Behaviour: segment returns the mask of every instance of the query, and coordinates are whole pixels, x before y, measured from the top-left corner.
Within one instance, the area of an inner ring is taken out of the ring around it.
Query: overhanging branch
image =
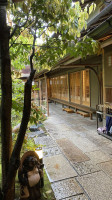
[[[32,53],[30,57],[30,66],[32,72],[33,70],[33,62],[32,61],[35,54],[35,48],[36,34],[36,28],[35,30],[34,38],[33,42]]]
[[[16,24],[16,25],[11,34],[10,33],[10,38],[8,39],[11,39],[15,33],[18,27],[19,29],[25,26],[28,20],[28,16],[27,14],[27,18],[25,22],[21,25]],[[20,23],[21,18],[19,21]]]

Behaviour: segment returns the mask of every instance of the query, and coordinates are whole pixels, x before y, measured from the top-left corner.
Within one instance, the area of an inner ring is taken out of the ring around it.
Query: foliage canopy
[[[35,58],[34,63],[37,70],[41,70],[42,68],[46,68],[50,67],[55,64],[58,59],[69,53],[73,56],[80,56],[85,57],[88,53],[92,54],[98,49],[98,44],[90,38],[85,37],[82,43],[80,40],[81,34],[81,30],[87,29],[87,22],[89,15],[95,8],[95,4],[91,3],[89,6],[88,3],[82,11],[80,3],[79,1],[73,3],[73,0],[26,0],[26,1],[13,4],[9,4],[8,14],[12,21],[12,25],[11,30],[15,29],[14,32],[14,37],[10,39],[11,47],[12,65],[17,68],[17,67],[22,68],[23,64],[29,64],[28,54],[30,54],[33,43],[32,35],[36,33],[35,54]],[[80,2],[84,3],[83,0]]]

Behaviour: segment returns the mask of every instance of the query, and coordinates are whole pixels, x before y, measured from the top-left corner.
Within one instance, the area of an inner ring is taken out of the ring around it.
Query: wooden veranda
[[[92,119],[92,115],[96,110],[96,105],[100,103],[101,99],[102,92],[102,88],[100,80],[101,64],[102,61],[101,56],[95,56],[97,55],[93,56],[89,56],[85,59],[82,60],[81,58],[75,59],[68,56],[60,61],[59,61],[57,65],[49,71],[45,70],[37,74],[35,78],[35,81],[37,81],[39,86],[39,105],[43,107],[43,102],[47,101],[46,102],[47,115],[48,114],[49,114],[48,104],[48,100],[60,103],[64,106],[75,108],[75,111],[80,110],[90,114],[90,118]],[[94,90],[94,85],[96,88],[95,92]],[[94,94],[95,98],[93,99]]]

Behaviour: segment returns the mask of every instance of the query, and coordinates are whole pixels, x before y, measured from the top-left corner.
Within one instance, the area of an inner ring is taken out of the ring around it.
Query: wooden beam
[[[104,47],[108,46],[112,44],[112,38],[109,38],[109,39],[101,43],[101,48],[106,48]]]
[[[70,68],[79,67],[92,66],[97,66],[101,64],[99,63],[97,64],[80,64],[66,65],[61,65],[57,67],[59,68]]]
[[[85,65],[81,64],[83,65],[75,64],[73,65],[60,65],[59,68],[68,68],[81,67],[85,67]]]
[[[76,62],[76,61],[81,59],[81,56],[80,56],[76,58],[71,58],[69,61],[65,62],[66,65],[71,63]]]
[[[74,57],[70,57],[69,53],[68,55],[66,55],[63,59],[62,57],[54,67],[56,67],[62,63],[67,62],[67,61],[72,59]]]

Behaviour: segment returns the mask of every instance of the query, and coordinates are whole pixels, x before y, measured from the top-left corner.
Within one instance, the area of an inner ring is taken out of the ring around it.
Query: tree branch
[[[22,31],[20,33],[18,36],[10,46],[9,49],[13,46],[14,43],[15,45],[15,42],[21,34],[22,33],[31,25],[34,20],[33,20],[26,26],[28,27],[24,27],[26,28]],[[48,28],[54,25],[48,25],[50,26],[46,25],[48,26],[44,26],[42,27],[40,26],[36,27],[37,29],[44,28]],[[11,36],[8,38],[11,39],[13,37]],[[14,35],[14,34],[13,33],[13,35]]]
[[[17,23],[13,30],[11,34],[10,35],[9,39],[11,39],[15,33],[18,27]],[[20,23],[20,20],[19,21]]]
[[[25,26],[28,20],[28,16],[27,14],[27,18],[25,22],[21,25],[16,24],[16,25],[11,34],[10,35],[9,39],[11,39],[15,33],[18,27],[19,29]],[[18,23],[19,23],[21,19],[20,19]]]
[[[9,46],[9,49],[12,47],[15,42],[21,34],[21,33],[23,33],[26,29],[27,28],[31,25],[33,21],[32,21],[26,26],[28,27],[25,27],[25,29],[22,31],[20,33],[18,36],[18,37],[17,36],[13,43]],[[10,37],[10,39],[11,39],[11,38]]]
[[[36,34],[36,28],[35,30],[34,38],[33,42],[32,53],[30,57],[30,66],[32,72],[33,70],[33,62],[32,61],[35,54],[35,48]]]
[[[56,49],[60,47],[51,46],[53,47],[46,45],[34,45],[34,46],[42,48],[56,48]],[[19,43],[13,43],[16,44],[21,45],[19,44],[27,46],[32,46],[32,44]]]

